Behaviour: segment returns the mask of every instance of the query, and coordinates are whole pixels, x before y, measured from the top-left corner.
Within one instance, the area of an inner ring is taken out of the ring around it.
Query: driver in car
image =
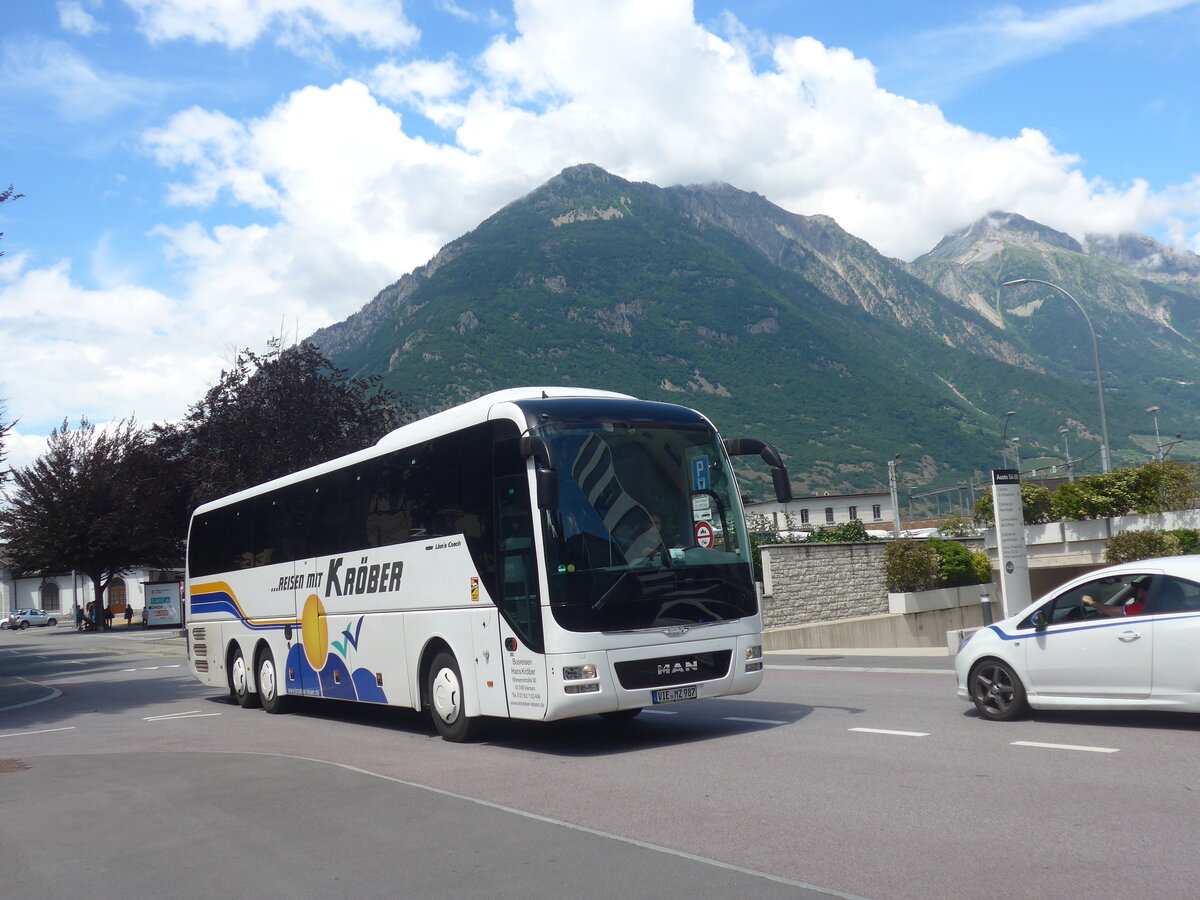
[[[1150,583],[1150,577],[1144,577],[1132,582],[1133,598],[1122,604],[1112,605],[1098,603],[1089,595],[1084,595],[1081,599],[1082,603],[1091,607],[1103,615],[1111,617],[1139,615],[1143,613]]]

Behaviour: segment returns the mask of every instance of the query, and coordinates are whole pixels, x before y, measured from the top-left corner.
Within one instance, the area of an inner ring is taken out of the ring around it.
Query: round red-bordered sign
[[[700,521],[695,524],[694,530],[696,543],[699,547],[707,549],[712,548],[714,541],[714,532],[712,527],[707,521]]]

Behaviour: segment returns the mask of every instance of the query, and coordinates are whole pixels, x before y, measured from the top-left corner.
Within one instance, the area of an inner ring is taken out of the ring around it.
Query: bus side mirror
[[[554,468],[552,455],[549,445],[543,438],[527,434],[521,437],[519,449],[523,458],[533,458],[535,465],[535,483],[538,509],[549,510],[557,509],[559,505],[558,478]]]
[[[789,503],[794,499],[787,470],[778,451],[768,442],[751,438],[727,438],[722,440],[726,451],[730,456],[759,455],[770,468],[777,501],[781,503]]]

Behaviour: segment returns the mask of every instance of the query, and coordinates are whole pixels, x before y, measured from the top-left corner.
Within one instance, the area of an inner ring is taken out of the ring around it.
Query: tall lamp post
[[[1051,282],[1033,278],[1020,278],[1003,283],[1003,287],[1010,287],[1028,284],[1040,284],[1052,288],[1065,296],[1075,305],[1082,315],[1088,328],[1093,346],[1099,401],[1102,440],[1101,453],[1102,471],[1107,474],[1111,469],[1111,457],[1100,361],[1097,338],[1090,318],[1082,305],[1065,289]]]
[[[1156,440],[1156,460],[1161,463],[1164,459],[1163,446],[1160,435],[1157,414],[1159,410],[1159,406],[1151,406],[1146,409],[1147,412],[1152,414],[1154,420]]]
[[[1002,464],[1006,469],[1008,465],[1007,437],[1006,439],[1007,430],[1010,420],[1016,414],[1015,410],[1006,412],[1006,417],[1002,435]]]
[[[900,534],[900,516],[898,504],[897,477],[897,472],[896,470],[900,455],[896,455],[893,459],[888,461],[889,483],[893,516],[894,538],[899,540]]]
[[[1069,446],[1069,428],[1065,425],[1059,428],[1059,433],[1063,435],[1066,454],[1066,466],[1069,482],[1073,484],[1073,464],[1070,453]]]

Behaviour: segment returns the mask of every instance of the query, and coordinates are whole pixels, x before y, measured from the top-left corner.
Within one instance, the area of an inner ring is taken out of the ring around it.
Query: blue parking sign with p
[[[691,459],[692,477],[692,487],[693,491],[705,491],[710,490],[709,465],[709,460],[707,456],[701,456]]]

